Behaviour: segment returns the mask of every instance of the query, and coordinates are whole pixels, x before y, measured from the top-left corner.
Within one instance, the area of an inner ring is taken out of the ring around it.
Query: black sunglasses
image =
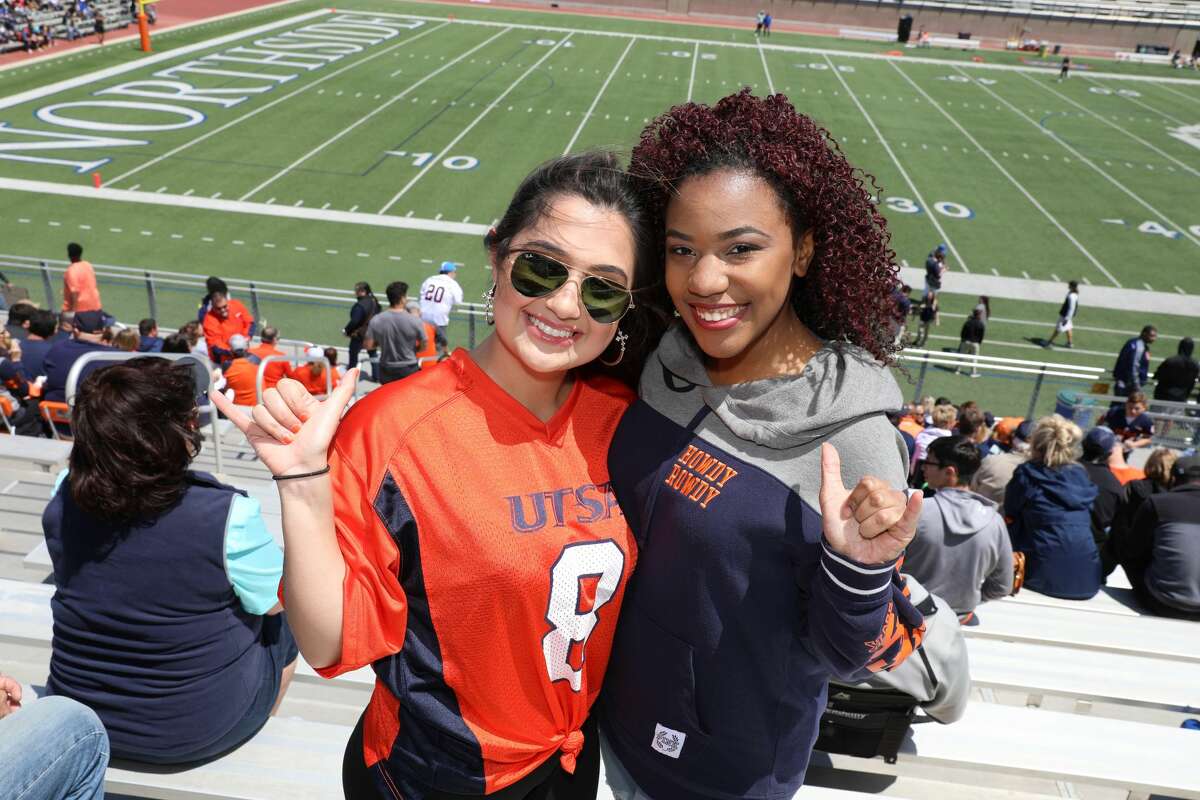
[[[531,298],[545,297],[560,289],[568,280],[572,268],[538,251],[517,251],[510,273],[510,281],[514,289],[523,296]],[[602,324],[615,324],[634,306],[632,291],[612,281],[593,275],[588,275],[580,282],[580,293],[585,309],[591,318]]]

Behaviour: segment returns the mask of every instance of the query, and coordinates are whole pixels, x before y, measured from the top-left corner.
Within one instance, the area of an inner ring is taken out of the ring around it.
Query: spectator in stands
[[[1200,620],[1200,454],[1177,459],[1172,468],[1172,489],[1150,497],[1140,506],[1129,532],[1119,533],[1112,543],[1112,550],[1125,571],[1139,599],[1158,614]]]
[[[988,416],[975,405],[963,405],[958,414],[955,432],[975,445],[982,459],[992,455],[992,445],[990,441],[991,429],[987,422]]]
[[[432,324],[422,320],[422,326],[425,338],[425,347],[415,353],[420,369],[437,360],[436,337],[436,329]],[[405,307],[407,312],[421,321],[421,305],[417,300],[407,300]]]
[[[97,310],[77,312],[74,317],[72,339],[56,343],[49,349],[44,358],[44,367],[47,378],[43,390],[43,398],[48,401],[57,402],[65,402],[66,381],[72,367],[78,359],[89,353],[112,351],[102,341],[105,328],[103,314]],[[79,377],[80,384],[86,375],[104,364],[100,362],[86,367]]]
[[[1043,342],[1043,347],[1049,348],[1053,345],[1054,341],[1059,333],[1064,333],[1066,338],[1066,348],[1073,348],[1073,322],[1078,310],[1078,282],[1073,280],[1068,283],[1068,292],[1059,310],[1059,318],[1049,339]]]
[[[1102,423],[1122,440],[1124,448],[1130,449],[1144,447],[1151,444],[1154,433],[1154,422],[1147,413],[1147,397],[1142,391],[1134,391],[1127,396],[1123,406],[1119,405],[1109,409]]]
[[[53,345],[52,339],[57,325],[54,313],[44,309],[36,309],[29,321],[28,335],[21,343],[21,369],[28,380],[34,380],[45,374],[44,363],[45,356]]]
[[[948,402],[934,406],[931,415],[931,424],[915,437],[915,450],[912,462],[914,469],[918,469],[921,461],[926,458],[927,448],[932,441],[941,437],[950,436],[957,420],[957,409]]]
[[[942,287],[942,278],[947,268],[945,262],[947,247],[944,243],[939,245],[928,255],[925,265],[925,280],[923,300],[936,296]]]
[[[434,325],[436,333],[435,338],[436,348],[440,358],[448,356],[448,344],[447,331],[451,313],[455,305],[463,302],[463,291],[456,279],[457,264],[450,261],[443,261],[438,274],[426,278],[420,288],[419,300],[423,320]]]
[[[1102,582],[1102,567],[1092,530],[1090,511],[1098,492],[1084,468],[1076,462],[1082,437],[1079,427],[1057,414],[1039,420],[1030,440],[1030,459],[1017,467],[1005,494],[1004,510],[1014,551],[1024,553],[1026,560],[1025,586],[1034,591],[1065,599],[1087,599],[1094,596]]]
[[[940,324],[937,295],[930,294],[923,299],[919,315],[919,322],[918,333],[913,343],[914,347],[920,348],[925,347],[928,339],[930,327]]]
[[[906,336],[907,321],[912,312],[911,286],[904,284],[896,288],[893,293],[895,304],[895,316],[892,325],[894,340],[898,345],[902,345]]]
[[[188,352],[193,352],[208,358],[208,349],[200,323],[193,320],[189,320],[180,327],[178,332],[184,336],[188,343],[189,348]]]
[[[1183,337],[1179,342],[1177,354],[1166,359],[1159,365],[1154,374],[1155,386],[1153,397],[1157,400],[1181,403],[1187,402],[1200,376],[1200,363],[1193,357],[1194,343],[1192,337]],[[1163,432],[1164,436],[1170,426],[1170,421],[1166,421]]]
[[[257,359],[260,364],[271,356],[287,356],[284,352],[277,347],[279,332],[278,328],[271,326],[266,326],[261,330],[260,344],[247,350],[249,355]],[[264,372],[263,383],[263,391],[275,387],[280,380],[285,377],[292,377],[292,367],[290,362],[286,360],[270,362]]]
[[[216,291],[211,294],[209,310],[205,314],[203,325],[203,332],[207,345],[210,360],[215,364],[220,364],[232,359],[232,352],[229,347],[229,339],[232,335],[239,334],[248,338],[253,338],[256,323],[250,313],[240,301],[232,298],[226,292]]]
[[[408,286],[404,281],[395,281],[387,285],[386,294],[390,307],[376,315],[370,322],[364,340],[364,345],[369,350],[378,346],[380,353],[380,382],[386,384],[406,377],[418,371],[416,353],[426,347],[427,343],[422,323],[405,311]]]
[[[897,690],[911,697],[927,715],[943,725],[959,721],[967,708],[971,685],[967,648],[961,626],[954,611],[947,602],[906,571],[905,578],[913,605],[922,613],[925,623],[925,635],[915,654],[896,667],[872,673],[859,683],[850,684],[833,680],[829,688],[830,704],[836,708],[847,687],[868,694],[850,694],[849,699],[870,702],[870,690]],[[828,752],[843,752],[826,739],[827,728],[823,719],[821,737],[816,748]],[[847,735],[852,739],[862,734],[860,730],[848,725]]]
[[[248,357],[249,338],[235,333],[230,339],[230,347],[233,357],[223,370],[227,387],[234,391],[234,403],[244,406],[253,406],[257,404],[257,378],[260,361],[257,357]]]
[[[982,463],[970,482],[970,490],[995,502],[1000,508],[1004,507],[1006,489],[1016,468],[1029,459],[1029,443],[1034,427],[1033,420],[1023,420],[1017,426],[1012,435],[1009,451],[989,456]]]
[[[1109,467],[1109,462],[1115,452],[1119,456],[1121,452],[1121,446],[1115,434],[1106,427],[1100,426],[1089,431],[1083,441],[1081,463],[1098,492],[1090,511],[1091,526],[1094,540],[1102,552],[1118,509],[1126,493],[1121,482]]]
[[[74,315],[69,313],[60,313],[56,315],[58,321],[57,330],[50,340],[52,344],[72,338],[73,332]]]
[[[212,294],[219,292],[228,295],[229,291],[228,287],[224,280],[216,276],[211,276],[206,279],[205,288],[205,294],[202,298],[197,311],[197,322],[202,325],[212,303]]]
[[[311,395],[318,396],[325,396],[337,385],[340,376],[336,368],[337,358],[337,353],[335,349],[329,348],[333,351],[331,359],[326,351],[319,347],[310,347],[305,351],[306,358],[311,359],[294,370],[291,377],[300,382]],[[330,371],[328,385],[326,374],[327,365],[321,358],[327,359]]]
[[[14,678],[0,674],[0,766],[0,797],[22,800],[105,800],[104,780],[109,758],[108,737],[100,720],[91,709],[67,698],[46,697],[22,706],[23,688]]]
[[[24,340],[28,335],[29,324],[34,313],[37,309],[35,304],[27,300],[15,302],[9,310],[8,317],[4,330],[8,332],[14,340]]]
[[[191,366],[143,356],[93,372],[81,385],[71,416],[75,438],[68,466],[43,516],[43,528],[53,563],[56,590],[53,606],[55,632],[47,691],[79,700],[97,711],[109,734],[113,756],[154,764],[181,764],[214,757],[248,740],[278,707],[295,667],[297,649],[277,599],[283,556],[264,523],[256,500],[188,466],[201,447]]]
[[[8,306],[7,297],[7,293],[13,290],[13,285],[2,271],[0,271],[0,310],[5,310]],[[1,38],[3,29],[0,25],[0,36]],[[0,38],[0,44],[4,40]]]
[[[138,329],[140,340],[139,338],[138,352],[148,353],[161,352],[163,345],[163,339],[159,337],[158,327],[156,321],[152,318],[144,318],[139,323]]]
[[[978,356],[986,330],[985,313],[984,309],[976,308],[972,313],[971,317],[964,322],[960,332],[960,344],[958,350],[960,354]],[[977,359],[972,361],[970,377],[980,377]],[[961,365],[954,370],[956,374],[961,373],[962,369]]]
[[[897,430],[905,444],[910,464],[911,464],[915,454],[915,439],[914,435],[904,428],[905,413],[904,409],[894,411],[887,412],[887,417],[889,421]]]
[[[1149,456],[1144,466],[1145,477],[1128,483],[1124,486],[1124,495],[1113,520],[1108,542],[1110,546],[1106,554],[1113,559],[1105,563],[1117,563],[1110,547],[1115,537],[1119,537],[1128,533],[1142,504],[1150,497],[1170,490],[1172,481],[1171,471],[1179,455],[1178,451],[1167,448],[1157,448]]]
[[[382,309],[368,282],[358,282],[354,288],[356,300],[350,311],[350,319],[343,332],[349,337],[348,360],[347,369],[357,367],[359,355],[363,347],[363,342],[369,322]],[[374,380],[378,382],[377,350],[369,349],[368,354],[372,361],[369,372]]]
[[[1150,358],[1149,347],[1157,340],[1157,331],[1154,325],[1146,325],[1138,336],[1130,339],[1122,346],[1112,372],[1114,380],[1113,394],[1124,397],[1138,391],[1147,382]]]
[[[974,442],[965,437],[956,435],[937,439],[929,445],[928,457],[921,463],[925,481],[935,492],[923,505],[916,535],[905,552],[904,571],[916,577],[928,590],[945,599],[960,617],[967,618],[981,601],[1009,596],[1013,587],[1013,556],[1007,528],[995,502],[971,491],[967,487],[981,464],[980,454]]]
[[[161,352],[166,353],[188,353],[192,352],[192,347],[185,333],[181,331],[165,336]]]
[[[126,328],[115,332],[113,335],[113,345],[116,349],[127,352],[139,352],[140,338],[138,333],[132,329]]]
[[[70,264],[64,273],[63,282],[63,297],[62,310],[66,312],[97,311],[102,308],[100,296],[94,269],[90,263],[82,258],[83,248],[77,243],[72,242],[66,247]]]
[[[29,398],[30,390],[29,384],[20,367],[21,352],[19,343],[6,336],[0,336],[0,392],[5,392],[23,405]]]

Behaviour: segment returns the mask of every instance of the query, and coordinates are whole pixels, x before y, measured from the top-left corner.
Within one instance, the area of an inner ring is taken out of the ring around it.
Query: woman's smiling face
[[[814,250],[811,231],[798,238],[773,186],[748,170],[721,169],[684,180],[669,203],[666,215],[666,285],[675,307],[702,351],[717,364],[733,360],[759,362],[769,354],[752,357],[752,347],[764,339],[804,330],[789,301],[794,277],[804,277]],[[746,364],[741,379],[753,378],[761,365]]]

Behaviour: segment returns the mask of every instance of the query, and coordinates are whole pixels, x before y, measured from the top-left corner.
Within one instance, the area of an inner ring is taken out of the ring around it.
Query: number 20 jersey
[[[485,794],[510,786],[556,755],[569,771],[584,741],[580,729],[602,685],[625,587],[636,558],[635,542],[610,488],[606,458],[611,437],[633,394],[615,384],[577,380],[559,412],[545,424],[500,389],[461,349],[439,366],[377,390],[358,403],[344,418],[330,451],[337,537],[346,562],[341,662],[318,671],[328,677],[371,663],[378,679],[364,719],[364,757],[384,795],[418,799],[424,787],[461,794]]]

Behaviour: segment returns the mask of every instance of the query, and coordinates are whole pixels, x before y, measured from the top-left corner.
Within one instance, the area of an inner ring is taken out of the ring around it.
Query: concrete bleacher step
[[[1148,613],[1137,600],[1132,589],[1113,586],[1103,586],[1094,597],[1083,601],[1059,599],[1028,590],[1022,590],[1018,595],[1002,599],[998,602],[1073,609],[1129,616],[1142,616]]]
[[[65,465],[71,449],[70,443],[49,439],[12,435],[0,435],[0,467],[7,469],[28,469],[35,472],[56,472]]]

